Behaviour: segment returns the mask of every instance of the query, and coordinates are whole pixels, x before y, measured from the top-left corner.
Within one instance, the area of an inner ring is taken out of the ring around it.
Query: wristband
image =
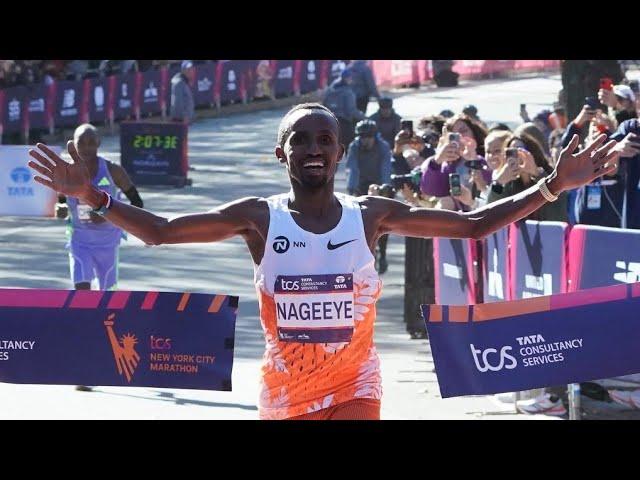
[[[96,209],[92,209],[93,213],[97,214],[101,216],[104,216],[111,207],[113,202],[112,197],[107,192],[103,192],[106,197],[106,199],[100,207]]]
[[[540,192],[545,199],[546,200],[550,202],[553,202],[557,200],[558,196],[551,193],[546,183],[546,177],[545,177],[538,182],[538,188]]]

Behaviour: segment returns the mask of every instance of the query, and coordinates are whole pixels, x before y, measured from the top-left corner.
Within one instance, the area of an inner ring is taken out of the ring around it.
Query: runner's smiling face
[[[291,130],[283,147],[277,146],[275,152],[281,163],[285,163],[292,181],[306,188],[314,189],[322,187],[333,181],[338,162],[343,157],[344,147],[338,143],[338,126],[336,122],[329,114],[319,110],[310,110],[304,109],[294,112],[289,119]]]

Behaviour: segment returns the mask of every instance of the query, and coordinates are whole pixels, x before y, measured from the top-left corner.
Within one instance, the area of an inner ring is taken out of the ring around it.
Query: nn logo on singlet
[[[305,242],[298,241],[290,242],[288,238],[284,236],[276,236],[273,243],[273,248],[275,252],[281,254],[287,252],[291,245],[296,248],[305,248],[306,246]]]

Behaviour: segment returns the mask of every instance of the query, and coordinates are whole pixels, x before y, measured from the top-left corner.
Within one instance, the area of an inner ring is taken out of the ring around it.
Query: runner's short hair
[[[284,145],[291,131],[292,127],[288,122],[288,118],[294,113],[299,110],[307,109],[308,110],[319,110],[328,113],[334,120],[339,130],[339,123],[337,118],[331,110],[319,103],[303,103],[294,106],[286,113],[281,122],[278,131],[277,144],[284,149]]]

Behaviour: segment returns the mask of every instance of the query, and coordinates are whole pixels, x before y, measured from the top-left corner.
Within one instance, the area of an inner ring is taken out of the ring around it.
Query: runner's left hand
[[[615,171],[619,160],[619,152],[613,148],[618,144],[614,139],[605,144],[607,136],[602,134],[580,151],[576,151],[580,141],[578,135],[574,135],[567,147],[563,149],[554,171],[551,175],[553,178],[552,182],[555,188],[555,194],[583,186],[608,173]]]

